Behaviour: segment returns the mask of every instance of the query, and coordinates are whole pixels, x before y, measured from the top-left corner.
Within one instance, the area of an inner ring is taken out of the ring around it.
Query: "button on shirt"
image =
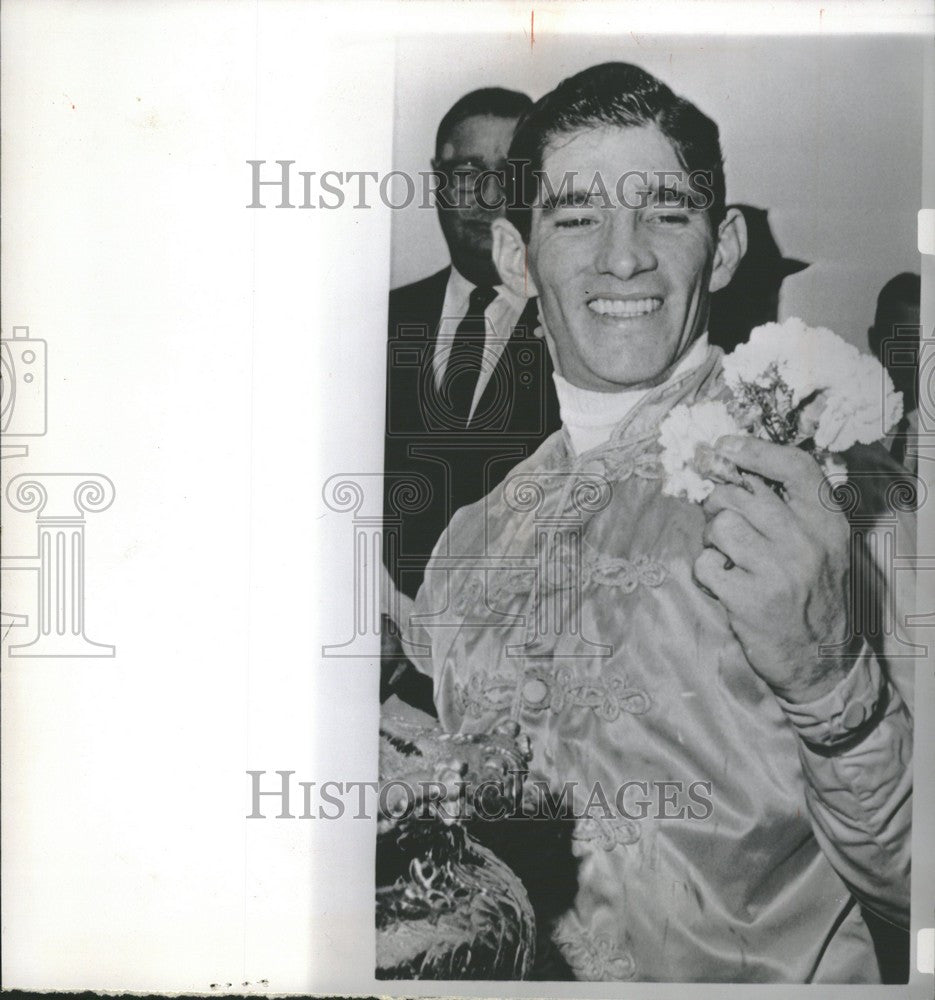
[[[484,312],[487,328],[484,347],[486,355],[492,363],[483,367],[480,371],[471,409],[472,417],[486,388],[496,362],[498,362],[528,300],[513,293],[502,284],[494,287],[496,296]],[[433,373],[436,388],[441,389],[452,344],[459,325],[468,312],[470,296],[476,286],[452,267],[445,294],[440,324],[433,359]]]

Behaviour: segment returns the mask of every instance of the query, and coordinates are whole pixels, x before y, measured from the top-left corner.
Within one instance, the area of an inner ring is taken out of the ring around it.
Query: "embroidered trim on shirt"
[[[587,584],[608,586],[621,588],[626,594],[632,593],[641,584],[648,587],[659,587],[667,577],[667,571],[664,565],[644,555],[632,561],[625,558],[616,558],[605,556],[596,556],[587,568]]]
[[[647,451],[634,455],[609,453],[594,459],[584,461],[583,471],[593,471],[589,467],[593,465],[596,472],[597,465],[601,465],[601,472],[608,480],[620,482],[628,479],[632,476],[648,480],[662,479],[663,471],[658,451]]]
[[[553,940],[579,980],[586,981],[615,981],[632,979],[636,970],[636,965],[631,953],[618,946],[608,935],[593,935],[566,926],[553,935]]]
[[[665,565],[643,554],[634,560],[623,557],[604,556],[587,547],[580,572],[581,588],[603,586],[619,588],[626,594],[631,594],[641,585],[653,588],[660,586],[667,578],[668,572]],[[531,594],[537,584],[538,570],[531,568],[492,572],[487,595],[492,607],[506,600]],[[569,591],[574,588],[576,575],[571,565],[550,558],[548,562],[549,571],[544,580],[538,580],[538,596],[546,596],[562,591]],[[463,618],[480,608],[484,598],[484,586],[481,577],[472,576],[455,599],[453,606],[454,613]]]
[[[608,722],[616,720],[623,711],[632,714],[644,714],[650,707],[649,694],[629,686],[620,674],[594,680],[577,680],[569,666],[557,669],[552,685],[552,692],[549,708],[560,713],[567,705],[592,708],[599,717]]]
[[[495,572],[489,594],[491,601],[495,602],[504,596],[509,597],[530,593],[534,585],[537,571],[531,568]]]
[[[652,704],[648,693],[633,687],[619,674],[591,679],[577,678],[571,667],[561,667],[552,674],[543,671],[527,670],[517,683],[516,677],[501,674],[473,673],[465,685],[454,684],[456,703],[460,713],[479,717],[489,712],[500,712],[511,709],[515,698],[519,703],[519,710],[560,712],[571,707],[591,708],[602,721],[613,722],[623,713],[638,715],[646,713]]]
[[[594,844],[606,851],[610,851],[621,845],[629,845],[637,842],[641,834],[639,825],[634,821],[626,817],[619,816],[611,819],[603,817],[586,817],[577,821],[572,836],[573,840],[587,844]]]

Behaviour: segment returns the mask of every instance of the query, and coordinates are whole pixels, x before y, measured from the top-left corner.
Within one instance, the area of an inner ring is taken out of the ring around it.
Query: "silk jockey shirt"
[[[815,703],[794,705],[781,701],[750,667],[719,602],[692,581],[706,517],[699,504],[661,494],[658,425],[673,406],[723,396],[720,349],[708,346],[700,364],[645,393],[604,443],[576,456],[565,429],[555,433],[484,500],[458,511],[436,547],[406,630],[409,655],[432,679],[441,722],[448,731],[482,732],[513,718],[532,739],[532,768],[556,788],[573,781],[575,809],[582,810],[599,782],[613,815],[600,806],[575,821],[573,845],[578,862],[575,900],[554,925],[552,941],[579,980],[878,983],[879,969],[857,899],[890,920],[908,923],[912,727],[909,644],[896,633],[862,644],[844,681]],[[906,519],[883,518],[899,549],[908,541]],[[846,736],[867,719],[871,726],[856,744]],[[865,489],[862,510],[873,505]]]

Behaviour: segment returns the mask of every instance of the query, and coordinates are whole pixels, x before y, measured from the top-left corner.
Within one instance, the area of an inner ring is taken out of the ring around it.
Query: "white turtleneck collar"
[[[576,454],[581,454],[607,441],[615,428],[634,407],[650,392],[651,388],[624,390],[617,392],[600,392],[574,386],[555,372],[553,377],[559,402],[562,422],[567,430]],[[673,381],[677,377],[701,364],[707,351],[708,339],[706,332],[695,341],[663,384]]]

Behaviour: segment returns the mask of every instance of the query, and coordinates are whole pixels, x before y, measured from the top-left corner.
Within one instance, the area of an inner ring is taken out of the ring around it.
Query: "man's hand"
[[[724,604],[731,625],[752,667],[780,697],[796,702],[809,702],[832,690],[851,668],[848,660],[819,657],[819,646],[843,643],[848,637],[849,527],[843,514],[825,509],[818,499],[823,474],[813,458],[796,447],[773,444],[756,438],[731,436],[720,439],[717,450],[743,470],[759,475],[745,477],[748,489],[734,485],[718,485],[703,505],[708,519],[704,534],[705,549],[694,564],[696,580]],[[757,476],[780,482],[786,498],[781,498]]]

